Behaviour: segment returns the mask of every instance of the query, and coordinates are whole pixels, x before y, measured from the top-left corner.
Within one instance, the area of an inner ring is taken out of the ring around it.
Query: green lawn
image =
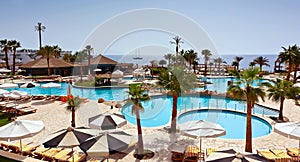
[[[14,116],[13,114],[1,113],[0,111],[0,127],[12,121],[9,121],[9,117],[10,118]]]

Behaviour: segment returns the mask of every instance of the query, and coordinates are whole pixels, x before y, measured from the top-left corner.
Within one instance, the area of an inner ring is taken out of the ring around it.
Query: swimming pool
[[[192,111],[181,114],[178,118],[178,123],[183,123],[189,121],[193,121],[204,120],[220,124],[226,131],[226,135],[220,137],[222,138],[241,139],[245,139],[246,135],[246,114],[224,110],[195,110],[197,111]],[[262,136],[267,135],[271,132],[272,132],[272,127],[269,123],[262,119],[255,116],[252,116],[252,138],[254,138]]]
[[[121,88],[117,87],[109,88],[78,88],[71,86],[71,91],[74,96],[78,96],[88,98],[92,100],[98,100],[98,98],[102,98],[106,100],[123,100],[127,98],[128,98],[128,93],[125,92],[128,91],[128,88]],[[29,94],[36,95],[42,94],[43,95],[55,94],[56,95],[66,95],[67,93],[68,83],[67,83],[62,82],[57,84],[61,84],[61,88],[43,88],[39,87],[29,88],[9,88],[5,89],[10,91],[15,90],[25,91]],[[40,83],[42,85],[46,83]]]
[[[172,97],[162,96],[157,97],[152,97],[150,101],[142,102],[144,108],[144,112],[140,112],[141,122],[142,127],[154,127],[163,126],[169,123],[170,121],[172,105]],[[245,101],[232,100],[220,97],[186,96],[182,96],[178,98],[177,110],[182,112],[194,108],[198,108],[200,107],[204,109],[226,109],[231,110],[246,111],[246,105]],[[255,105],[253,109],[253,114],[263,114],[267,116],[277,116],[279,112],[257,105]],[[136,124],[136,119],[134,114],[131,114],[131,105],[124,105],[123,110],[122,108],[122,113],[125,117],[127,121],[133,124]]]

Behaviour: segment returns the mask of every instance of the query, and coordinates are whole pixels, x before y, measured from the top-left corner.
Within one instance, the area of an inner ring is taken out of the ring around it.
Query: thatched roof
[[[22,68],[48,68],[47,64],[47,60],[45,57],[41,58],[40,58],[36,60],[26,63],[28,64],[23,64],[23,65],[19,67]],[[59,59],[57,59],[53,57],[52,56],[49,60],[49,64],[50,68],[58,68],[69,67],[73,67],[73,65],[69,63]]]
[[[91,66],[93,63],[94,65],[103,64],[107,64],[114,65],[118,64],[118,62],[111,59],[107,57],[100,54],[96,57],[91,59],[90,62]],[[87,64],[86,62],[83,64]]]

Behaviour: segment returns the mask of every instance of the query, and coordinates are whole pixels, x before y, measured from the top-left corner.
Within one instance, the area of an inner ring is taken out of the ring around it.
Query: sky
[[[149,1],[143,0],[116,0],[112,1],[96,0],[17,0],[1,0],[0,3],[2,15],[0,29],[0,39],[14,39],[20,41],[23,48],[38,49],[39,45],[38,38],[38,33],[34,27],[40,21],[46,28],[42,35],[43,45],[57,45],[64,50],[70,50],[74,52],[83,49],[87,44],[91,44],[95,49],[94,53],[124,54],[137,51],[137,49],[147,46],[152,46],[171,51],[175,48],[170,42],[174,36],[179,35],[183,41],[181,48],[185,49],[196,48],[199,54],[203,48],[215,48],[211,51],[221,54],[231,54],[236,55],[251,54],[255,55],[260,54],[277,54],[282,50],[281,46],[287,46],[296,44],[300,45],[300,26],[299,15],[300,0],[253,0],[249,1],[243,0],[228,0],[224,1],[214,0],[192,0],[188,1],[168,0],[153,0]],[[154,15],[148,17],[139,12],[148,11],[148,9],[155,10]],[[143,29],[135,29],[130,27],[142,25],[150,25],[149,28],[143,26]],[[91,41],[94,35],[98,39]],[[191,34],[195,38],[190,38]]]

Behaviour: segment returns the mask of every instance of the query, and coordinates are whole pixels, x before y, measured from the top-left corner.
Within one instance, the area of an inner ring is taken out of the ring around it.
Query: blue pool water
[[[178,117],[178,123],[183,123],[189,121],[193,121],[204,120],[220,124],[226,131],[226,135],[220,137],[222,138],[241,139],[245,139],[246,135],[246,115],[241,113],[228,111],[216,110],[200,110],[198,111],[194,111],[188,112],[183,114]],[[272,130],[272,128],[270,124],[264,120],[260,118],[253,116],[252,117],[252,136],[253,138],[263,136],[269,134]]]
[[[71,92],[74,96],[78,96],[88,98],[92,100],[96,100],[99,98],[103,98],[106,100],[123,100],[127,98],[128,98],[128,93],[125,92],[128,91],[128,88],[81,88],[71,87]],[[43,88],[39,87],[29,88],[8,88],[5,90],[16,90],[25,91],[29,94],[36,95],[42,94],[43,95],[51,95],[49,94],[56,95],[66,95],[67,93],[68,84],[63,82],[57,84],[61,84],[61,88]],[[46,83],[41,83],[41,85],[42,85]]]
[[[169,123],[171,115],[172,103],[172,97],[161,96],[163,97],[154,97],[150,100],[142,103],[145,110],[140,112],[141,119],[141,123],[143,127],[152,127],[163,126]],[[199,107],[206,109],[223,109],[245,111],[246,107],[245,101],[241,101],[231,100],[219,97],[182,96],[178,98],[177,110],[182,112],[186,110],[194,108]],[[273,110],[267,109],[263,107],[255,105],[253,109],[253,114],[263,114],[267,116],[277,116],[278,112]],[[132,105],[125,105],[122,110],[122,114],[125,116],[126,120],[133,124],[136,124],[136,119],[134,114],[131,114],[131,109]]]

